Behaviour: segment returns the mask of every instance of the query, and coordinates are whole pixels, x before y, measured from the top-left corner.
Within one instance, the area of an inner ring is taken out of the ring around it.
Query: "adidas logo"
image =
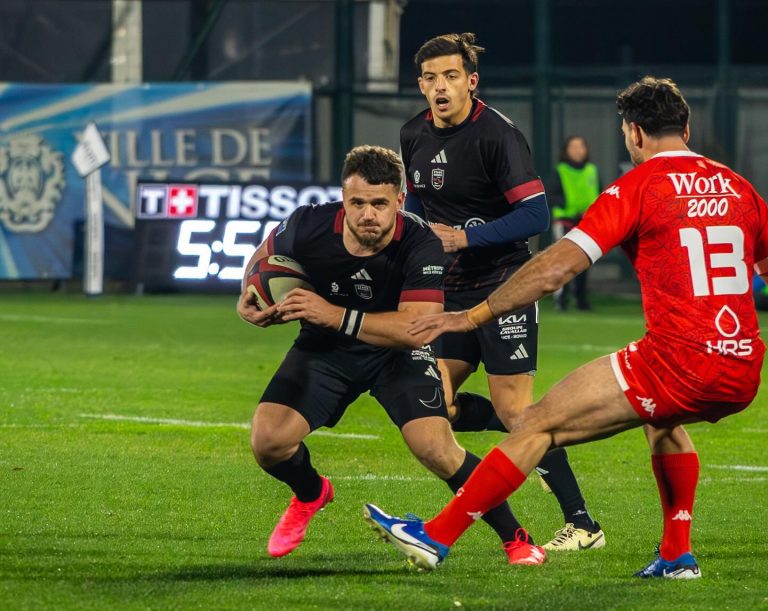
[[[516,360],[530,357],[525,349],[523,344],[520,344],[516,351],[510,357],[511,360]]]
[[[427,375],[439,380],[440,378],[439,374],[437,372],[432,365],[429,365],[425,372],[425,375]]]
[[[372,279],[371,277],[364,268],[350,277],[353,279],[358,280],[364,280],[371,281]]]
[[[440,149],[442,150],[431,160],[431,163],[435,163],[437,164],[444,163],[442,164],[447,163],[447,158],[444,149]]]
[[[679,512],[671,519],[673,520],[688,521],[692,521],[692,517],[690,513],[686,510],[681,510],[677,511]]]

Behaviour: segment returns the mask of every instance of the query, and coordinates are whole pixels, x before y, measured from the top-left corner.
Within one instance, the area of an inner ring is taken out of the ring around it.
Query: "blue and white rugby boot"
[[[692,554],[686,553],[671,561],[664,560],[659,554],[648,566],[635,574],[636,577],[645,578],[691,579],[697,579],[703,576],[696,561]]]
[[[450,548],[431,539],[424,530],[424,521],[414,516],[410,515],[406,518],[393,517],[385,513],[373,504],[365,504],[364,509],[364,517],[379,534],[382,538],[396,546],[407,558],[409,564],[424,570],[433,570],[440,565],[448,553]]]

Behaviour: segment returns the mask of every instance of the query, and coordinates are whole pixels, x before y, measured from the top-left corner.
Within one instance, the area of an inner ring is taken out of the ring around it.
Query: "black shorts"
[[[442,336],[433,344],[437,356],[442,359],[452,359],[470,363],[475,370],[481,360],[488,374],[497,375],[534,374],[537,368],[538,318],[538,304],[535,303],[529,307],[497,317],[495,320],[469,333],[449,333]],[[445,291],[445,311],[458,311],[468,309],[483,301],[498,285],[476,289],[453,292]]]
[[[442,383],[434,354],[428,347],[410,351],[390,349],[359,351],[337,346],[300,345],[294,344],[263,393],[260,402],[271,402],[286,405],[299,412],[309,423],[311,431],[323,426],[332,428],[340,419],[349,405],[363,392],[368,391],[384,408],[392,421],[400,428],[409,421],[430,416],[447,417],[447,409],[443,397]]]

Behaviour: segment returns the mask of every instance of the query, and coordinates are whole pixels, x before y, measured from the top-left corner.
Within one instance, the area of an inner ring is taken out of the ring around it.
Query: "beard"
[[[373,248],[379,245],[392,227],[384,228],[377,224],[370,224],[354,226],[348,222],[348,226],[352,234],[360,245],[366,248]]]

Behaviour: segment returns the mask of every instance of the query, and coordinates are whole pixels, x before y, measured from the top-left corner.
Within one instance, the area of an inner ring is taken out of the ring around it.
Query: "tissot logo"
[[[197,188],[190,186],[169,185],[169,190],[168,203],[168,217],[173,218],[195,218],[197,215]]]
[[[341,190],[337,187],[308,186],[299,189],[286,185],[267,186],[263,185],[141,183],[137,191],[136,217],[145,219],[180,218],[237,219],[260,220],[266,218],[278,221],[287,218],[296,208],[305,205],[341,200]],[[192,213],[189,198],[193,198],[195,209]]]

